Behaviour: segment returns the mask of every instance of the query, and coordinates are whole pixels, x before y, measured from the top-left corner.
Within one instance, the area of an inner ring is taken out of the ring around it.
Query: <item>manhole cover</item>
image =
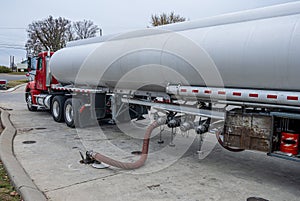
[[[247,201],[269,201],[263,198],[255,197],[254,197],[251,197],[247,198]]]
[[[44,130],[48,128],[39,127],[37,128],[33,128],[36,130]]]
[[[143,153],[140,151],[132,151],[131,154],[136,155],[141,155]]]
[[[18,129],[18,132],[24,133],[29,132],[33,130],[33,128],[21,128],[23,129]]]
[[[26,144],[33,144],[37,142],[35,141],[24,141],[21,143]]]

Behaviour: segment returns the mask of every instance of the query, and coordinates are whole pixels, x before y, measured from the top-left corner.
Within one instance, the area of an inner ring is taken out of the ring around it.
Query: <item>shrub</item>
[[[7,67],[3,66],[0,66],[0,73],[10,73],[11,71],[11,69]]]

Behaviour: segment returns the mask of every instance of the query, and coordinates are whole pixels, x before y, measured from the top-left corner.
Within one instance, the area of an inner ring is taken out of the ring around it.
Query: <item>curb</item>
[[[13,151],[13,141],[16,134],[16,130],[13,126],[9,118],[10,114],[4,110],[0,109],[1,115],[1,122],[4,129],[0,137],[0,157],[5,168],[8,174],[8,175],[16,189],[22,197],[24,201],[47,201],[46,197],[38,188],[33,182],[31,178],[27,174],[19,162],[16,158]]]
[[[10,89],[0,91],[0,93],[7,93],[12,92],[21,87],[26,85],[26,83],[22,84],[16,86],[12,88],[8,88]]]

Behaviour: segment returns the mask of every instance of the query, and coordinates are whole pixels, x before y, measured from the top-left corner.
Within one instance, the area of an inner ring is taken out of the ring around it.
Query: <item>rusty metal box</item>
[[[228,112],[226,114],[226,119],[224,129],[224,145],[231,147],[238,147],[244,149],[251,150],[255,150],[267,152],[270,150],[270,139],[272,132],[272,117],[264,114],[254,113],[229,112]]]

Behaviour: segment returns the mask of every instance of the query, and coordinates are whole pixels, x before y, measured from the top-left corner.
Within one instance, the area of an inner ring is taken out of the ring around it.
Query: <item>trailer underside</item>
[[[175,137],[177,128],[182,132],[187,132],[193,130],[200,136],[207,132],[214,133],[217,137],[220,144],[225,148],[231,151],[253,150],[266,152],[270,155],[293,160],[300,161],[299,148],[299,138],[300,128],[296,127],[300,124],[299,106],[298,108],[300,94],[292,92],[277,92],[256,90],[246,90],[210,88],[202,87],[174,86],[167,86],[166,93],[146,91],[134,91],[121,89],[119,90],[111,91],[107,88],[88,89],[78,88],[71,86],[64,86],[52,85],[50,92],[34,95],[37,104],[32,106],[39,108],[50,109],[54,120],[58,122],[64,122],[70,127],[85,127],[101,120],[107,120],[107,122],[115,124],[127,122],[143,119],[145,114],[149,114],[151,109],[157,111],[151,114],[154,121],[161,121],[164,117],[163,124],[173,131]]]

